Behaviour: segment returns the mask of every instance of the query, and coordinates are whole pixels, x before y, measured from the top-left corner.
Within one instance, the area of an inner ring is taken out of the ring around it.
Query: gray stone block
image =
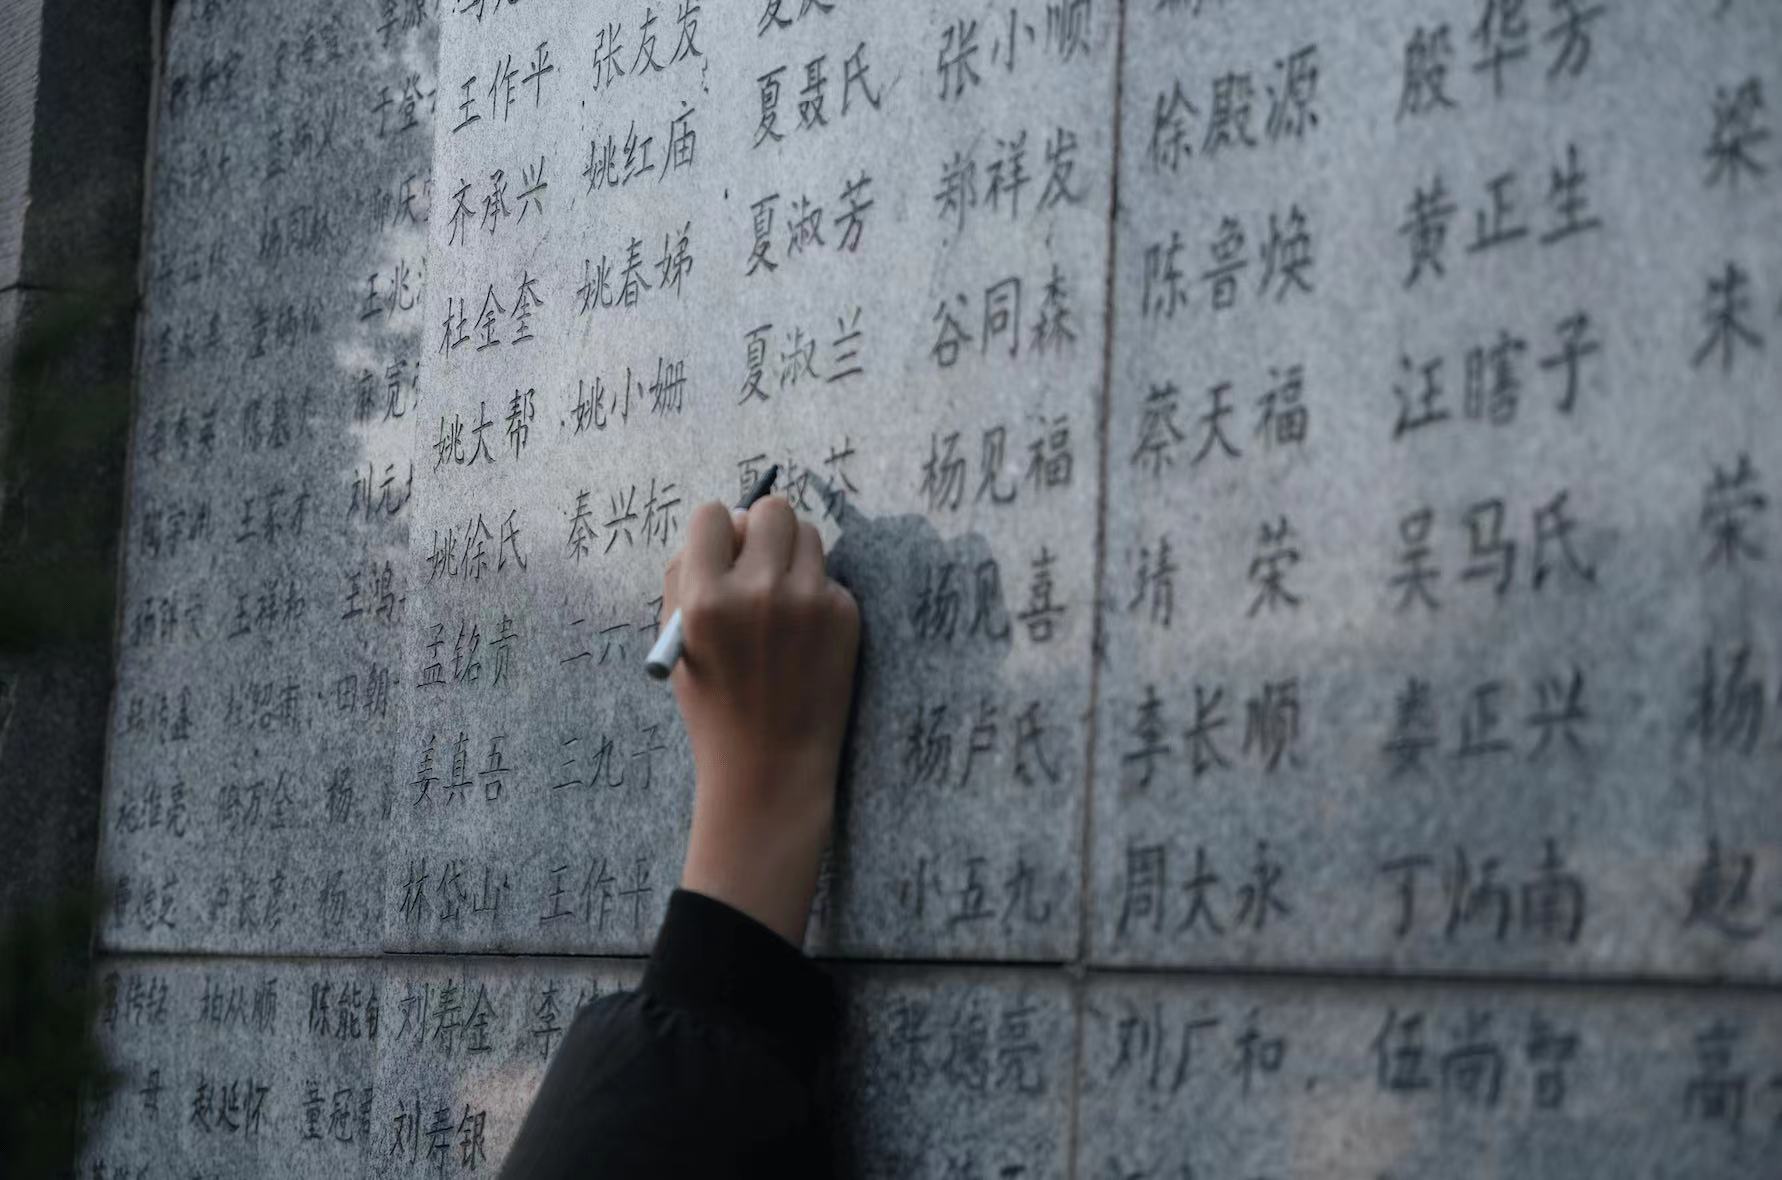
[[[91,1104],[83,1172],[114,1177],[159,1176],[167,1165],[263,1176],[465,1174],[498,1172],[563,1032],[586,1002],[636,985],[643,965],[635,960],[388,958],[379,960],[113,959],[101,962],[99,1031],[119,1078],[110,1096]],[[840,973],[845,1012],[839,1066],[824,1099],[833,1106],[838,1166],[849,1176],[888,1177],[970,1174],[1051,1177],[1067,1174],[1076,1007],[1071,986],[1053,971],[862,967]]]
[[[782,489],[835,546],[833,569],[865,603],[864,671],[835,851],[813,944],[838,954],[1061,958],[1075,951],[1094,577],[1096,451],[1112,133],[1114,7],[1034,6],[1011,21],[970,3],[905,10],[803,5],[797,13],[645,6],[592,21],[573,3],[532,3],[480,19],[475,5],[443,23],[427,321],[440,327],[427,376],[438,397],[416,446],[417,490],[400,759],[387,896],[393,947],[641,951],[680,867],[692,775],[671,697],[639,667],[654,633],[662,569],[695,503],[737,497],[754,472],[782,463]],[[405,901],[407,880],[434,879],[445,862],[512,890],[500,913],[449,924]],[[498,738],[506,783],[497,802],[474,785]],[[471,678],[458,641],[475,636],[483,653]]]
[[[1099,688],[1090,943],[1097,962],[1775,977],[1782,966],[1782,813],[1773,804],[1782,739],[1772,707],[1782,647],[1772,603],[1782,591],[1771,514],[1759,508],[1782,452],[1775,334],[1782,213],[1766,178],[1736,163],[1739,94],[1773,86],[1782,22],[1763,6],[1654,14],[1602,7],[1577,31],[1557,11],[1483,29],[1406,4],[1371,5],[1365,16],[1308,3],[1269,7],[1137,5],[1127,11],[1105,568],[1108,661]]]
[[[390,1036],[397,1013],[380,965],[366,960],[315,961],[216,959],[198,961],[135,957],[100,960],[96,971],[103,992],[97,1027],[117,1083],[107,1096],[90,1103],[87,1140],[78,1174],[114,1180],[180,1175],[241,1175],[296,1177],[367,1175],[379,1143],[374,1113],[376,1045]]]
[[[103,997],[97,1025],[117,1077],[110,1095],[91,1104],[83,1172],[114,1177],[158,1176],[166,1166],[260,1176],[395,1175],[496,1171],[543,1074],[545,1060],[581,1004],[636,982],[639,964],[598,961],[297,960],[218,959],[199,962],[151,957],[104,960],[97,969]]]
[[[407,425],[418,411],[433,21],[425,6],[232,6],[194,2],[172,10],[153,164],[153,198],[126,528],[117,681],[100,867],[113,901],[101,935],[111,948],[352,953],[375,949],[381,937],[382,825],[388,798],[409,493]]]
[[[635,986],[642,969],[640,963],[600,960],[390,959],[385,960],[390,1023],[379,1046],[376,1110],[377,1146],[368,1175],[391,1177],[437,1173],[466,1174],[498,1171],[544,1074],[551,1054],[581,1007],[605,995]]]
[[[1349,984],[1095,976],[1082,994],[1081,1066],[1072,1077],[1078,1021],[1074,988],[1054,971],[854,967],[841,973],[847,1012],[836,1092],[839,1165],[850,1175],[1134,1176],[1356,1174],[1606,1177],[1648,1172],[1721,1178],[1762,1175],[1778,1101],[1774,1083],[1782,1030],[1774,998],[1760,993],[1545,989],[1519,985]],[[635,983],[639,964],[597,960],[178,961],[136,957],[102,962],[99,1030],[120,1077],[109,1098],[93,1103],[83,1173],[157,1176],[164,1163],[262,1176],[497,1171],[561,1030],[585,1000]]]
[[[1636,1175],[1726,1178],[1768,1175],[1775,1158],[1775,1123],[1782,1101],[1774,1076],[1782,1041],[1782,1009],[1772,994],[1479,986],[1097,977],[1085,992],[1076,1175],[1130,1180],[1212,1176],[1521,1177],[1603,1178]]]
[[[497,1169],[576,1005],[637,980],[641,960],[457,957],[646,952],[679,872],[694,773],[671,695],[642,675],[663,567],[698,500],[734,498],[766,464],[825,538],[866,619],[860,695],[810,946],[843,962],[846,1019],[834,1090],[840,1166],[858,1176],[1765,1176],[1782,1115],[1782,862],[1777,532],[1782,224],[1764,89],[1776,92],[1782,16],[1753,3],[1651,14],[1615,4],[1433,13],[1418,5],[1009,3],[580,6],[560,1],[247,11],[201,2],[174,7],[159,124],[102,868],[112,887],[106,948],[269,957],[108,960],[103,1032],[125,1068],[87,1161],[108,1168],[393,1175]]]
[[[1060,1177],[1068,1175],[1077,1010],[1075,992],[1060,972],[1036,969],[896,968],[856,967],[841,973],[848,1008],[837,1071],[838,1174],[871,1178],[965,1176],[1004,1177]]]

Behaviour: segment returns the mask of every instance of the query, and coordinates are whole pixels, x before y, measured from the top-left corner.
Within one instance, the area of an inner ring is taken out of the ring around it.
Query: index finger
[[[738,545],[738,532],[728,508],[718,501],[708,501],[697,508],[691,518],[677,578],[677,597],[684,599],[690,588],[719,578],[733,566]]]

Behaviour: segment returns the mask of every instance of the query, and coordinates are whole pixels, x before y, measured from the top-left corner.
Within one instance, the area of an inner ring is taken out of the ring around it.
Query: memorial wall
[[[496,1171],[563,1028],[591,998],[634,984],[680,870],[692,764],[672,696],[640,667],[658,628],[662,570],[699,501],[736,498],[769,464],[863,606],[862,686],[808,948],[833,962],[846,1007],[836,1158],[856,1176],[1149,1178],[1754,1177],[1782,1175],[1782,413],[1782,9],[1764,0],[1376,0],[996,0],[324,0],[308,5],[181,0],[171,10],[154,119],[116,686],[102,819],[101,1028],[121,1084],[93,1105],[86,1174],[102,1177],[454,1175]]]

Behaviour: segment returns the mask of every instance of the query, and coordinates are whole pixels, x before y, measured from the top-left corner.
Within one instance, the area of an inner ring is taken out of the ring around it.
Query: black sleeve
[[[584,1008],[565,1035],[502,1169],[502,1177],[551,1180],[555,1178],[827,1176],[828,1140],[819,1111],[817,1076],[827,1057],[835,1026],[835,1001],[828,977],[796,948],[753,919],[702,894],[675,891],[639,990],[608,996]]]

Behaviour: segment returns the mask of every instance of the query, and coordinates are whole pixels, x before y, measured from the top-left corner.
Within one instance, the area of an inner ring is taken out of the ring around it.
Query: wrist
[[[782,798],[772,807],[702,785],[697,794],[681,886],[721,901],[761,923],[795,946],[802,943],[822,854],[829,832],[834,802],[829,792],[788,805]]]

